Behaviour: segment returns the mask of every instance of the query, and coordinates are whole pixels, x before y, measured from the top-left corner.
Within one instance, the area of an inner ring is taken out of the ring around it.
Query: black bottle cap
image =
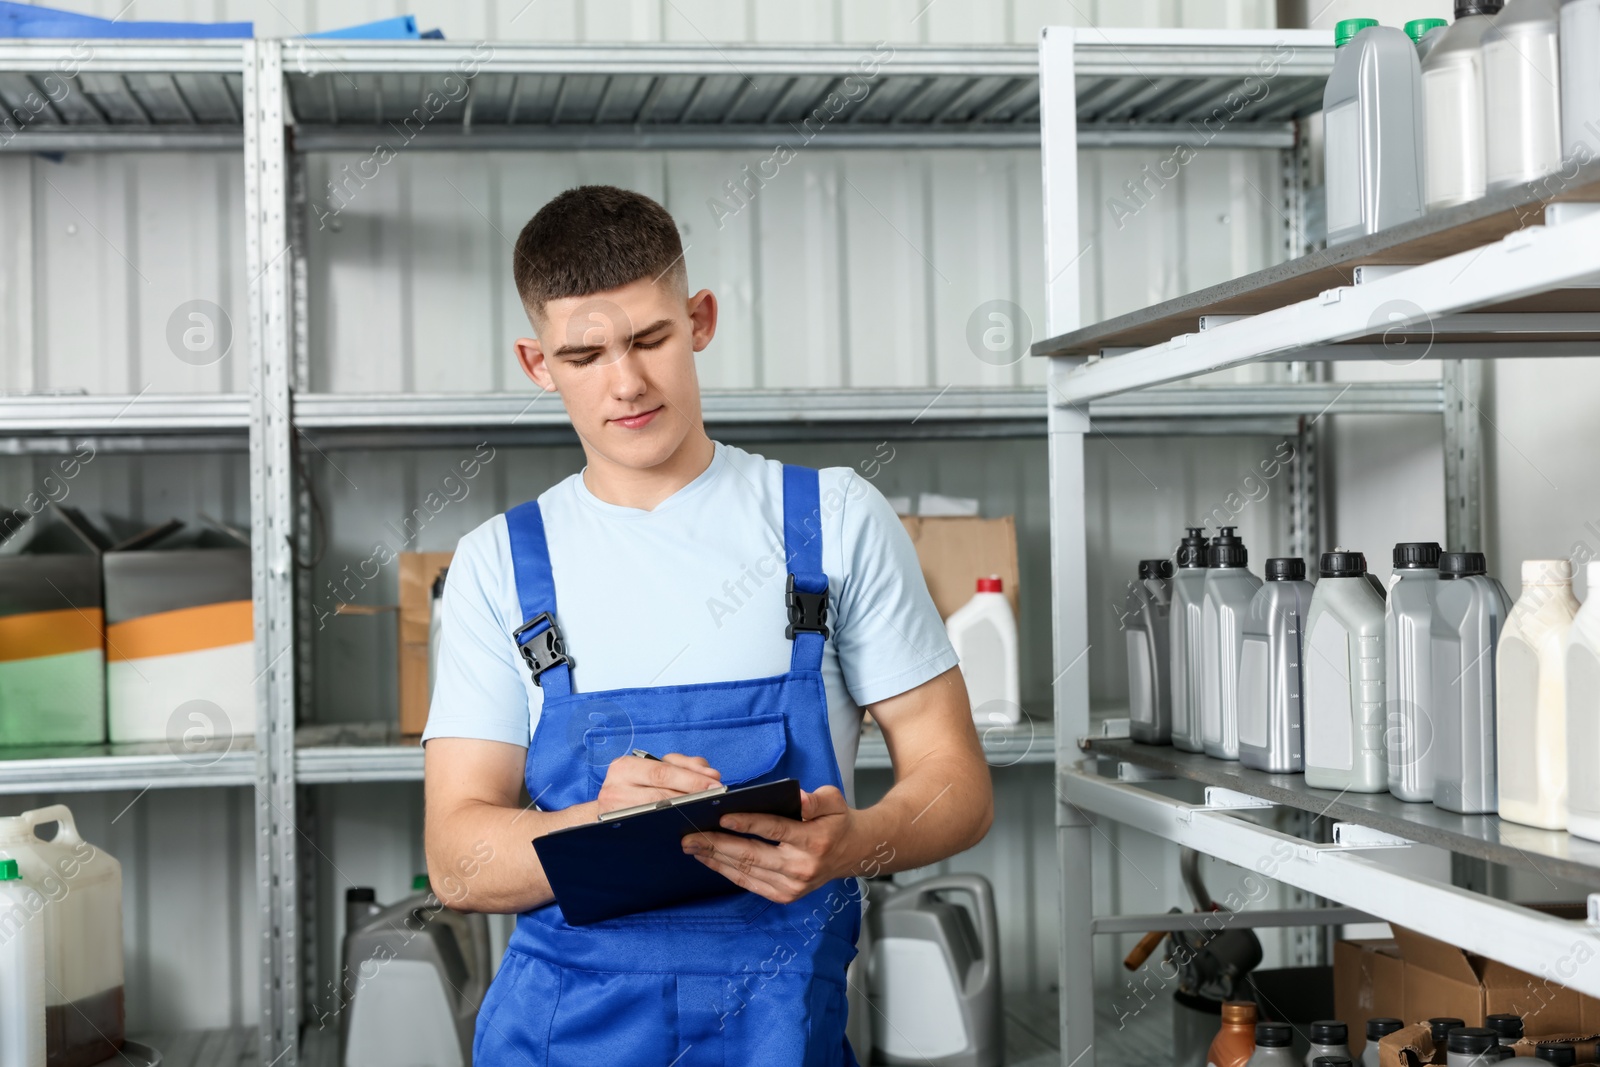
[[[1208,566],[1207,558],[1208,540],[1204,535],[1204,527],[1189,527],[1177,550],[1177,566],[1181,568],[1203,568]]]
[[[1319,1020],[1311,1023],[1310,1028],[1310,1040],[1312,1044],[1331,1045],[1337,1045],[1348,1044],[1348,1029],[1345,1023],[1335,1020]]]
[[[1488,1015],[1485,1020],[1485,1027],[1495,1032],[1503,1044],[1512,1042],[1523,1037],[1524,1033],[1524,1026],[1522,1018],[1518,1015],[1506,1013]]]
[[[1212,539],[1208,552],[1208,565],[1212,568],[1241,568],[1246,566],[1248,559],[1247,549],[1242,541],[1235,533],[1236,527],[1225,526],[1219,528],[1218,535]]]
[[[1437,567],[1442,546],[1435,542],[1402,542],[1395,545],[1393,549],[1392,561],[1394,569],[1429,569]]]
[[[376,903],[375,890],[371,887],[354,887],[346,889],[346,903]]]
[[[1499,1042],[1498,1036],[1493,1030],[1479,1027],[1456,1027],[1449,1031],[1447,1039],[1447,1049],[1448,1053],[1470,1054],[1474,1055],[1486,1052],[1498,1047]]]
[[[1277,1047],[1291,1047],[1293,1038],[1293,1031],[1290,1024],[1281,1022],[1261,1022],[1256,1025],[1255,1032],[1256,1047],[1279,1048]]]
[[[1453,579],[1486,574],[1486,555],[1480,552],[1443,552],[1439,558],[1440,579]]]
[[[1312,1062],[1314,1067],[1353,1067],[1353,1062],[1349,1057],[1343,1056],[1320,1056],[1314,1058]]]
[[[1471,15],[1495,15],[1503,8],[1503,0],[1456,0],[1454,7],[1454,18],[1458,20]]]
[[[1575,1047],[1568,1042],[1541,1042],[1535,1047],[1534,1058],[1566,1067],[1575,1064]]]
[[[1139,560],[1138,571],[1140,580],[1160,578],[1169,580],[1173,574],[1173,566],[1171,561],[1166,559]]]
[[[1388,1034],[1396,1032],[1404,1027],[1402,1020],[1392,1017],[1374,1017],[1368,1019],[1366,1025],[1366,1036],[1368,1041],[1377,1041]]]
[[[1265,576],[1267,581],[1299,581],[1305,579],[1306,571],[1304,560],[1298,557],[1269,558],[1266,563]]]
[[[1430,1027],[1433,1041],[1436,1046],[1444,1043],[1450,1030],[1466,1026],[1463,1019],[1452,1017],[1435,1017],[1428,1020]]]
[[[1322,553],[1319,562],[1319,575],[1323,578],[1354,578],[1363,576],[1366,572],[1366,561],[1363,553],[1336,548],[1331,552]]]

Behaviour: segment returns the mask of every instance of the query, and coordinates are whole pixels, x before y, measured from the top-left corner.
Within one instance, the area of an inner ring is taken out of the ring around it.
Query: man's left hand
[[[692,834],[683,838],[683,850],[740,886],[778,903],[790,903],[831,880],[850,874],[855,863],[853,832],[858,813],[848,806],[841,791],[831,785],[811,793],[802,791],[802,820],[762,814],[732,814],[721,817],[720,825],[725,829],[758,836],[766,841],[713,832]]]

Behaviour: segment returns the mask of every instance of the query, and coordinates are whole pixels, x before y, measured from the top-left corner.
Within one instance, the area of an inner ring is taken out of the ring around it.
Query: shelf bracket
[[[1413,841],[1354,823],[1336,822],[1333,827],[1333,844],[1304,845],[1298,850],[1304,858],[1315,861],[1327,854],[1379,849],[1398,849],[1409,848]]]
[[[1268,809],[1274,806],[1270,801],[1220,786],[1205,786],[1205,800],[1203,805],[1185,807],[1179,815],[1184,822],[1192,822],[1194,814],[1205,812]]]
[[[1167,773],[1137,764],[1124,761],[1118,761],[1116,779],[1125,782],[1137,782],[1171,780],[1173,776]]]

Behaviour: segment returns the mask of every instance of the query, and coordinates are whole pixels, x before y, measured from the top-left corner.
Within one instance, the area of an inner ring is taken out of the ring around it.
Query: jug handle
[[[964,976],[963,984],[983,985],[998,968],[998,940],[997,917],[992,887],[981,875],[956,873],[929,878],[906,888],[915,893],[914,901],[919,904],[936,893],[947,891],[964,892],[973,898],[981,957],[976,976]]]
[[[58,832],[54,840],[62,844],[75,845],[83,841],[77,830],[71,810],[65,804],[55,804],[22,813],[21,817],[28,822],[30,830],[35,832],[38,826],[52,822],[58,823]]]

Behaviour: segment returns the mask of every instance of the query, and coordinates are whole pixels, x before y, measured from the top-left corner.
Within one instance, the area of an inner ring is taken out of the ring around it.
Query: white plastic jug
[[[1337,548],[1319,558],[1319,582],[1315,585],[1306,622],[1303,667],[1304,768],[1306,784],[1315,788],[1377,793],[1387,790],[1387,756],[1384,740],[1385,692],[1384,622],[1385,604],[1381,590],[1369,581],[1364,554]]]
[[[1561,74],[1560,101],[1564,158],[1571,158],[1582,149],[1586,158],[1600,157],[1600,71],[1593,59],[1600,52],[1600,0],[1565,0],[1560,10],[1559,53]]]
[[[947,633],[956,653],[967,688],[972,714],[980,726],[1017,724],[1021,716],[1017,628],[1015,618],[998,576],[977,579],[975,596],[946,620]]]
[[[1421,80],[1424,109],[1426,207],[1432,211],[1483,197],[1486,189],[1482,38],[1493,22],[1490,14],[1478,13],[1491,6],[1485,4],[1458,18],[1443,33],[1436,44],[1421,61]]]
[[[1189,527],[1176,552],[1177,569],[1172,582],[1172,594],[1169,612],[1169,650],[1171,697],[1171,739],[1174,746],[1185,751],[1201,752],[1203,748],[1201,729],[1201,666],[1204,658],[1202,619],[1204,588],[1208,565],[1209,543],[1201,527]]]
[[[1560,70],[1558,37],[1560,0],[1512,0],[1494,19],[1482,40],[1484,79],[1486,180],[1489,190],[1508,188],[1555,171],[1561,164]]]
[[[1600,561],[1589,561],[1586,570],[1588,589],[1587,599],[1574,618],[1566,644],[1566,692],[1569,807],[1568,828],[1571,833],[1592,840],[1600,840],[1600,777],[1593,768],[1600,753]]]
[[[1506,820],[1547,829],[1564,829],[1567,817],[1567,740],[1564,660],[1568,635],[1579,606],[1571,587],[1573,568],[1569,559],[1523,561],[1522,568],[1523,590],[1509,615],[1498,646],[1496,664],[1499,814]]]
[[[45,959],[43,923],[39,916],[45,902],[38,891],[22,879],[16,859],[0,860],[0,1065],[7,1067],[46,1067]]]
[[[117,1055],[124,1040],[124,976],[120,863],[79,836],[70,808],[54,805],[0,819],[0,859],[16,859],[24,881],[38,890],[45,954],[47,1043],[50,1062],[98,1063]],[[45,842],[35,831],[53,822],[59,826],[54,838]]]

